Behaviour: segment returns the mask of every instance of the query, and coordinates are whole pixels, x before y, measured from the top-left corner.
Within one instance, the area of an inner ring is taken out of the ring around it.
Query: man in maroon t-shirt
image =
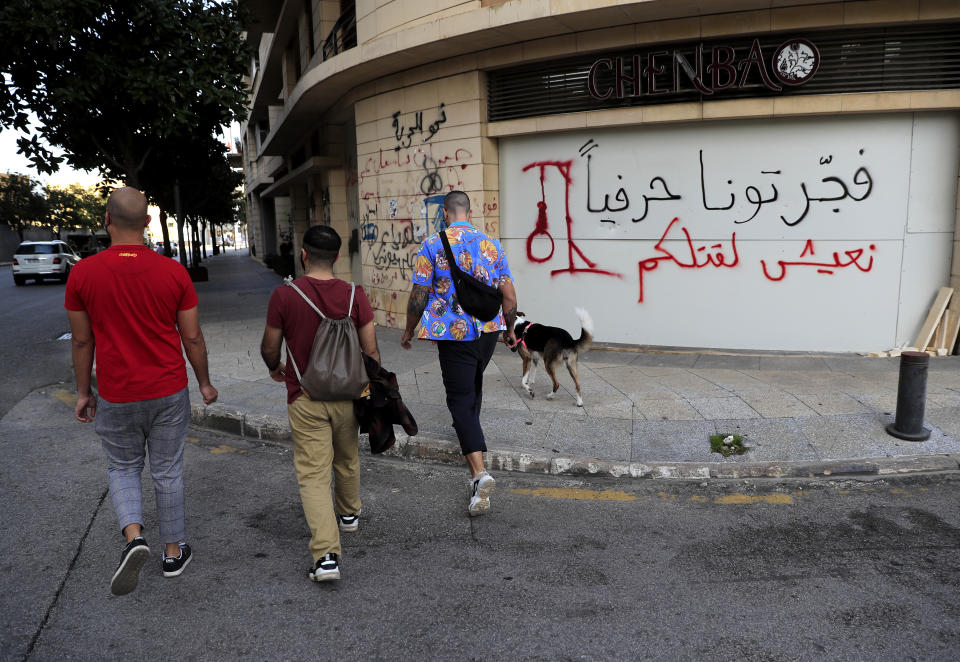
[[[179,576],[191,559],[191,549],[185,542],[183,474],[182,462],[184,443],[191,416],[183,348],[196,374],[204,403],[214,403],[219,395],[209,380],[205,344],[198,320],[198,299],[188,273],[179,263],[155,253],[143,244],[143,232],[149,221],[146,196],[135,189],[126,187],[115,190],[107,201],[105,227],[111,238],[111,248],[80,261],[71,271],[66,288],[65,303],[72,332],[73,358],[78,394],[75,415],[80,422],[96,421],[95,427],[107,455],[110,494],[126,544],[111,582],[111,591],[119,596],[135,589],[141,569],[151,553],[141,533],[143,526],[141,476],[147,451],[155,487],[159,533],[165,545],[161,568],[165,577]],[[99,400],[91,389],[91,375],[95,354]]]
[[[352,400],[336,401],[313,400],[302,390],[293,367],[281,362],[281,343],[286,340],[288,355],[303,374],[307,369],[311,349],[321,318],[293,287],[281,285],[274,291],[269,302],[266,324],[261,346],[261,354],[273,380],[286,383],[288,395],[288,412],[294,443],[294,462],[305,516],[311,531],[310,549],[314,562],[309,573],[310,580],[319,581],[339,580],[341,547],[339,531],[357,531],[361,504],[359,493],[359,424],[355,416]],[[304,233],[301,261],[306,275],[293,282],[328,318],[341,319],[349,315],[357,329],[362,351],[379,362],[372,309],[363,289],[333,277],[333,267],[342,243],[338,234],[330,226],[316,225]],[[330,501],[331,466],[336,477],[334,488],[335,504]]]

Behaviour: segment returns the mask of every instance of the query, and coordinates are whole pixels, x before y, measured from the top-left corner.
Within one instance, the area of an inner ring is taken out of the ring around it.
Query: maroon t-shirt
[[[267,325],[282,330],[288,349],[286,379],[288,393],[288,404],[294,402],[301,393],[300,385],[289,359],[291,353],[301,374],[306,368],[314,338],[321,318],[291,286],[280,285],[273,293],[268,304]],[[307,276],[292,281],[330,319],[341,319],[346,317],[350,304],[351,284],[339,279],[321,280]],[[356,286],[351,314],[354,325],[359,329],[374,320],[373,310],[365,293],[361,286]]]

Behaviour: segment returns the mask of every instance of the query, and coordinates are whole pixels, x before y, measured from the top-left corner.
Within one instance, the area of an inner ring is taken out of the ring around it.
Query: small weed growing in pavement
[[[740,435],[714,434],[709,437],[712,452],[716,452],[721,454],[725,457],[736,454],[742,454],[747,450],[744,446]]]

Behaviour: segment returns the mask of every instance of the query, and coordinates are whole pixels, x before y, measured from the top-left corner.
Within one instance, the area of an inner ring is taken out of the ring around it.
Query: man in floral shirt
[[[448,405],[461,448],[471,471],[469,514],[481,515],[490,508],[489,498],[495,487],[495,480],[485,471],[482,453],[487,450],[479,418],[481,406],[483,373],[493,354],[499,333],[503,332],[506,344],[512,347],[516,342],[514,331],[517,310],[516,295],[508,262],[499,241],[487,236],[472,226],[469,196],[461,191],[453,191],[445,196],[443,209],[448,241],[460,269],[499,289],[503,296],[501,313],[488,323],[478,320],[462,309],[458,303],[447,258],[439,233],[424,241],[414,261],[413,284],[407,308],[407,324],[400,344],[408,350],[416,328],[420,323],[419,339],[436,341]]]

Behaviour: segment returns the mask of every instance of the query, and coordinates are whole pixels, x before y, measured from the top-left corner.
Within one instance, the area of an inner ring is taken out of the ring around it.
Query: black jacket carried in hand
[[[367,373],[370,379],[370,396],[353,401],[355,413],[360,425],[360,432],[368,434],[371,452],[375,454],[382,453],[394,445],[396,440],[393,428],[393,424],[399,424],[408,435],[413,436],[418,432],[417,424],[402,400],[395,374],[386,370],[375,360],[364,354],[363,356]]]

